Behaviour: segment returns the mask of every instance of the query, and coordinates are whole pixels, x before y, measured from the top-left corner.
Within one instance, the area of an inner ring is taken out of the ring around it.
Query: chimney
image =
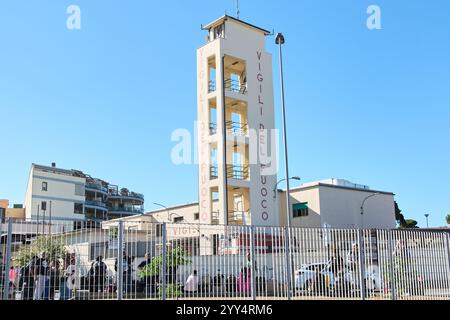
[[[52,162],[51,166],[53,167],[51,168],[56,168],[56,163],[54,162]]]

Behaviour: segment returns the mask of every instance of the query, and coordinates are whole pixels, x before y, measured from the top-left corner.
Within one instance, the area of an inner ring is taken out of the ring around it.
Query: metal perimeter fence
[[[108,299],[217,300],[270,300],[279,299],[303,300],[308,299],[365,300],[450,300],[450,272],[449,235],[444,233],[420,231],[332,229],[200,225],[151,223],[144,221],[111,221],[98,224],[76,221],[54,221],[50,223],[10,220],[1,225],[1,275],[0,286],[1,300],[104,300]]]

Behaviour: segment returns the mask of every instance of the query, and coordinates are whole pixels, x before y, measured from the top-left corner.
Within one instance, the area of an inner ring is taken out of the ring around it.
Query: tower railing
[[[214,135],[217,134],[217,125],[218,124],[214,123],[211,122],[209,127],[210,133],[210,135]]]
[[[247,84],[246,82],[242,82],[238,80],[229,78],[231,79],[225,79],[225,88],[229,91],[235,93],[244,94],[244,96],[247,92]]]
[[[248,123],[244,123],[229,121],[227,121],[226,124],[227,131],[233,135],[238,136],[247,136],[248,134]]]
[[[216,91],[216,81],[214,80],[210,80],[208,86],[208,92],[211,93]]]
[[[218,177],[218,166],[216,165],[211,165],[210,168],[210,175],[211,179],[217,179]]]
[[[249,177],[249,167],[248,165],[242,166],[231,165],[227,165],[227,174],[228,178],[238,180],[247,180]]]

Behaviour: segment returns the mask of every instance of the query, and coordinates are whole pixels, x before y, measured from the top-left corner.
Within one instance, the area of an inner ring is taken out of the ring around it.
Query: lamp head
[[[282,33],[278,33],[276,37],[276,44],[279,45],[279,44],[283,45],[285,43],[285,39]]]

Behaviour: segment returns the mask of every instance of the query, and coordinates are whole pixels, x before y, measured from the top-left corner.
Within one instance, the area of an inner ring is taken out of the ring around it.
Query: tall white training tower
[[[268,31],[229,16],[224,16],[204,27],[208,32],[207,43],[197,51],[198,71],[198,134],[199,156],[199,207],[200,223],[206,224],[273,226],[279,225],[278,206],[274,194],[274,188],[277,181],[277,137],[274,127],[274,104],[272,62],[272,56],[265,49],[266,36],[271,35]]]

